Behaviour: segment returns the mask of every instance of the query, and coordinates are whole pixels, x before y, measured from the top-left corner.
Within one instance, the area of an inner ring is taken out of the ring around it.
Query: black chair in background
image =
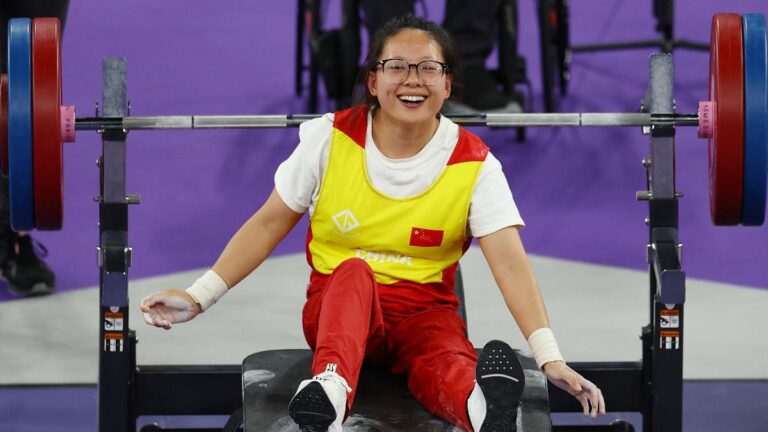
[[[557,88],[561,97],[566,95],[570,76],[570,64],[572,54],[582,52],[593,52],[624,49],[656,48],[665,53],[672,53],[675,49],[680,48],[709,51],[709,44],[674,38],[674,0],[653,0],[652,13],[656,21],[655,31],[660,33],[660,38],[599,44],[570,45],[569,26],[569,0],[537,0],[537,11],[540,31],[542,82],[545,112],[554,112],[558,110]]]
[[[295,92],[299,97],[304,91],[305,72],[309,75],[308,111],[314,113],[319,109],[319,79],[322,75],[327,98],[333,102],[335,110],[350,106],[355,80],[359,71],[361,52],[360,32],[364,24],[361,18],[359,0],[341,0],[341,24],[339,28],[327,30],[323,29],[324,4],[319,0],[298,0],[295,81]],[[526,104],[515,88],[522,83],[526,85],[530,96],[530,84],[527,78],[525,60],[518,52],[518,9],[516,0],[505,0],[500,7],[498,13],[499,24],[498,55],[498,69],[493,72],[501,88],[507,95],[520,99],[521,111],[525,111]],[[305,46],[310,48],[309,57],[305,53]],[[522,138],[522,127],[518,134],[518,138]]]

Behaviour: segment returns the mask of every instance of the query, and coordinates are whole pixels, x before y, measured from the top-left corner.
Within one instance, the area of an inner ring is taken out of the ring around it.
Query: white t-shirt
[[[391,159],[382,154],[374,143],[371,130],[372,119],[369,112],[366,136],[365,151],[367,171],[373,186],[385,195],[397,198],[403,198],[419,194],[431,186],[445,167],[458,141],[460,127],[448,118],[441,116],[438,128],[426,146],[416,155],[403,159]],[[299,129],[299,144],[289,158],[280,165],[275,174],[275,189],[288,207],[299,213],[309,210],[311,216],[317,199],[324,171],[327,165],[334,115],[330,114],[302,123]],[[524,226],[499,161],[490,152],[483,164],[472,196],[469,213],[469,233],[475,237],[482,237],[509,226]]]

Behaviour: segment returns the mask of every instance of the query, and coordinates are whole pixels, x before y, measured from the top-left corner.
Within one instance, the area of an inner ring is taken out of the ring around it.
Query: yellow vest
[[[405,198],[389,197],[374,188],[367,173],[365,157],[365,142],[368,114],[368,106],[358,106],[335,113],[328,160],[313,213],[307,238],[307,256],[309,264],[320,273],[328,275],[342,262],[353,257],[364,259],[372,267],[378,284],[393,284],[399,281],[410,281],[423,284],[453,281],[452,272],[471,241],[467,234],[468,213],[473,191],[483,162],[489,150],[479,138],[461,128],[458,142],[444,170],[429,188],[417,195]]]

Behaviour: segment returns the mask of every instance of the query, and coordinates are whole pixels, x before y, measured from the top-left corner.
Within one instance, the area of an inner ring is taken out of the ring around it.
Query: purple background
[[[293,93],[296,1],[135,0],[130,2],[79,0],[71,2],[63,45],[64,103],[77,106],[78,116],[91,116],[101,95],[101,58],[120,55],[128,58],[128,90],[134,115],[213,114],[277,114],[306,112],[305,98]],[[150,276],[211,265],[234,231],[255,211],[273,189],[272,173],[298,142],[296,128],[278,130],[134,131],[129,136],[128,193],[142,195],[142,204],[130,208],[130,242],[135,254],[130,277]],[[529,253],[644,270],[647,204],[634,199],[635,191],[645,189],[645,174],[640,162],[648,152],[648,139],[636,128],[529,128],[526,143],[515,143],[513,130],[472,129],[483,137],[503,164],[527,227],[522,234]],[[765,264],[768,228],[715,227],[710,224],[708,201],[707,143],[697,138],[695,128],[680,128],[677,135],[677,189],[686,195],[680,202],[680,230],[685,270],[690,277],[768,288],[768,268]],[[96,261],[98,207],[91,198],[98,194],[98,172],[95,162],[100,152],[100,138],[95,132],[79,131],[77,142],[65,148],[65,223],[63,231],[34,233],[50,250],[48,261],[57,274],[58,292],[98,284]],[[574,55],[570,91],[560,110],[590,112],[636,112],[648,81],[648,49]],[[575,1],[571,2],[571,40],[575,44],[656,38],[650,1]],[[765,0],[686,0],[676,2],[676,36],[708,43],[711,16],[716,12],[768,12]],[[707,98],[708,54],[698,51],[678,50],[675,54],[677,111],[695,112],[698,100]],[[536,111],[542,110],[539,59],[539,40],[533,0],[520,0],[520,52],[527,58]],[[302,252],[306,225],[306,220],[276,249],[278,254]],[[428,0],[428,17],[442,21],[443,0]],[[328,2],[326,27],[336,26],[340,0]],[[0,300],[11,297],[2,289]]]

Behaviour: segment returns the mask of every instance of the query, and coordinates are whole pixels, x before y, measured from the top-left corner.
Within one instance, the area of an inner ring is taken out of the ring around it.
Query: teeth
[[[422,96],[414,96],[402,95],[404,96],[399,96],[399,99],[404,101],[411,102],[420,102],[426,99],[426,97]]]

